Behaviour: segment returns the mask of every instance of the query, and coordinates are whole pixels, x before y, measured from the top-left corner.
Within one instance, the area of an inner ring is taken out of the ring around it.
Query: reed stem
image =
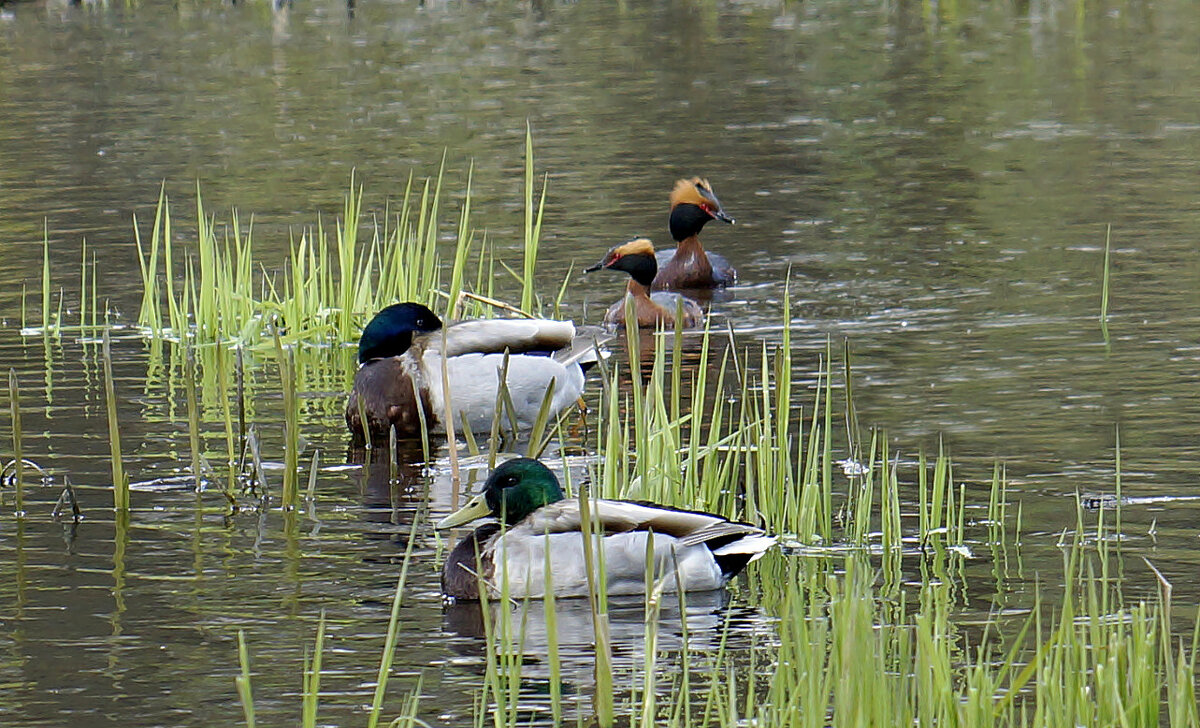
[[[129,480],[123,466],[120,434],[118,420],[114,380],[112,368],[111,345],[109,330],[105,329],[102,340],[102,350],[105,387],[105,396],[108,426],[114,498],[114,506],[118,513],[127,513],[130,506],[130,497]]]

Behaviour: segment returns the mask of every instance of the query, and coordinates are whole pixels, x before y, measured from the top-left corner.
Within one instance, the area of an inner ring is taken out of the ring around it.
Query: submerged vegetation
[[[851,352],[827,344],[812,371],[800,371],[793,346],[789,295],[779,306],[780,339],[771,343],[709,327],[699,332],[626,330],[624,353],[598,366],[599,391],[586,415],[541,419],[522,443],[495,427],[486,441],[466,432],[446,447],[457,484],[459,456],[496,457],[515,446],[561,466],[569,495],[642,499],[761,524],[783,544],[733,585],[738,603],[755,605],[771,618],[772,634],[740,635],[735,610],[717,605],[717,625],[693,626],[688,596],[663,595],[648,566],[643,631],[621,644],[611,628],[614,605],[599,587],[583,603],[501,599],[480,605],[482,669],[470,718],[476,727],[571,723],[642,726],[839,726],[1198,725],[1195,664],[1200,624],[1173,624],[1172,585],[1163,577],[1156,593],[1130,598],[1111,577],[1121,560],[1120,453],[1117,449],[1117,521],[1109,523],[1102,508],[1091,531],[1078,501],[1075,527],[1059,536],[1065,578],[1017,605],[992,603],[982,617],[968,614],[969,563],[989,559],[998,593],[1010,563],[1021,560],[1022,511],[1001,464],[970,486],[957,475],[947,452],[900,454],[886,433],[859,426],[854,400]],[[167,420],[187,422],[187,481],[200,493],[213,485],[233,512],[284,506],[291,533],[307,501],[313,522],[321,456],[302,437],[313,421],[337,422],[341,399],[302,396],[317,391],[345,392],[353,365],[352,342],[366,316],[395,300],[417,300],[455,315],[490,315],[499,277],[509,274],[520,291],[520,311],[548,310],[536,289],[536,264],[546,183],[536,204],[532,156],[526,151],[524,254],[519,267],[507,265],[471,226],[470,178],[451,240],[442,234],[444,176],[407,184],[399,208],[371,221],[363,240],[362,192],[353,182],[331,234],[322,223],[292,241],[284,267],[267,270],[255,259],[251,224],[218,225],[197,199],[196,240],[182,253],[166,195],[161,195],[148,237],[134,224],[144,293],[136,322],[113,322],[85,262],[78,325],[83,336],[100,337],[115,511],[129,511],[129,479],[117,423],[109,328],[135,324],[151,356],[144,387],[168,403]],[[422,677],[408,681],[402,704],[385,702],[400,640],[410,563],[442,551],[421,503],[409,530],[376,675],[360,677],[372,694],[362,722],[373,727],[392,710],[392,725],[427,725]],[[300,702],[302,725],[320,721],[327,621],[322,613],[312,650],[305,653]],[[229,689],[239,697],[246,726],[258,725],[254,642],[239,632],[229,662],[238,666]],[[54,308],[48,251],[41,281],[41,326],[26,333],[45,338],[68,329],[61,303]],[[18,509],[24,460],[18,380],[12,374],[10,396]],[[282,425],[265,438],[254,396],[270,392],[282,401]],[[559,616],[583,612],[590,633],[566,635]],[[127,522],[118,517],[114,576],[122,575]],[[438,442],[426,437],[421,468],[443,467]],[[391,456],[388,479],[393,491],[408,484]],[[588,663],[587,678],[568,677],[569,664]],[[278,504],[269,499],[268,477],[281,486]],[[582,470],[570,455],[590,450]],[[282,473],[269,475],[265,463],[282,462]],[[308,495],[300,486],[308,462]]]

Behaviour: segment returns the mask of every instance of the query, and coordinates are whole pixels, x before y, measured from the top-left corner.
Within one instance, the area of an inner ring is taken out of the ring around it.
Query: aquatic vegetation
[[[9,370],[9,398],[13,448],[12,471],[12,480],[15,496],[14,509],[17,514],[22,514],[24,510],[24,473],[26,461],[23,456],[20,393],[19,384],[15,370]],[[4,468],[4,474],[9,470],[8,463]]]
[[[115,387],[112,370],[111,343],[109,334],[106,329],[103,336],[103,353],[105,398],[108,426],[108,439],[110,445],[114,507],[119,513],[128,512],[130,504],[130,480],[124,469],[118,420]]]
[[[388,210],[366,224],[362,211],[363,189],[351,178],[341,213],[330,232],[324,220],[305,230],[289,246],[283,268],[265,269],[256,261],[253,222],[245,226],[236,210],[225,225],[207,213],[197,187],[195,241],[184,250],[178,249],[170,201],[163,187],[146,242],[136,217],[134,227],[143,290],[138,322],[146,336],[246,347],[265,345],[277,332],[283,344],[342,344],[355,340],[364,319],[392,302],[413,301],[434,307],[444,295],[450,315],[491,315],[480,301],[491,296],[496,262],[485,239],[477,245],[471,223],[470,174],[453,238],[444,242],[446,223],[442,218],[445,164],[435,177],[419,183],[410,175],[396,211]],[[504,266],[521,286],[521,311],[539,313],[543,304],[535,293],[538,245],[546,191],[546,181],[534,208],[532,136],[526,133],[526,222],[521,273]],[[47,252],[43,281],[43,324],[49,321],[50,284]],[[452,261],[448,285],[443,292],[446,259]],[[477,268],[473,281],[466,264],[474,258]],[[359,241],[365,230],[370,239]]]
[[[373,728],[379,723],[399,633],[400,609],[411,562],[417,522],[414,521],[393,594],[390,613],[373,696],[366,725]],[[315,727],[320,703],[320,685],[325,636],[326,617],[323,611],[319,619],[311,658],[306,652],[303,670],[301,725]],[[256,721],[250,663],[250,654],[243,631],[238,631],[237,647],[240,672],[234,679],[247,728],[254,728]],[[421,680],[419,679],[406,700],[401,716],[391,721],[390,726],[410,726],[419,724],[416,718],[420,704]]]
[[[583,599],[518,599],[505,583],[496,595],[481,594],[478,686],[474,703],[457,717],[501,728],[540,722],[686,726],[999,725],[1196,725],[1195,662],[1199,626],[1172,624],[1171,584],[1162,577],[1159,593],[1129,597],[1111,577],[1121,562],[1121,437],[1116,433],[1115,524],[1101,507],[1094,532],[1086,531],[1081,500],[1076,525],[1059,536],[1065,579],[1014,605],[977,596],[1001,590],[1008,562],[1021,560],[1023,511],[1000,461],[979,478],[956,469],[947,447],[904,453],[887,433],[859,426],[850,349],[827,343],[811,370],[798,370],[791,328],[791,296],[785,288],[774,343],[717,328],[643,331],[627,319],[624,356],[597,363],[600,390],[586,415],[554,417],[548,396],[521,440],[504,427],[506,390],[487,434],[449,422],[448,446],[422,426],[421,456],[398,462],[393,435],[386,467],[374,464],[392,492],[437,467],[459,476],[460,456],[495,457],[514,443],[552,465],[561,458],[564,490],[586,510],[596,497],[647,500],[756,524],[782,543],[731,583],[732,608],[723,601],[701,609],[710,624],[689,622],[698,595],[669,595],[661,586],[665,570],[648,544],[635,635],[614,629],[621,606],[607,592],[604,551],[583,549],[588,591]],[[223,511],[247,493],[258,496],[258,513],[282,515],[289,570],[300,561],[297,521],[315,516],[322,456],[301,434],[315,423],[336,422],[355,356],[345,345],[380,301],[420,300],[461,314],[495,309],[494,262],[470,231],[470,181],[450,256],[437,235],[442,175],[406,200],[395,222],[377,223],[368,241],[360,241],[361,190],[352,187],[334,236],[307,230],[292,246],[284,269],[264,272],[254,260],[250,229],[236,220],[223,231],[201,211],[196,258],[180,260],[165,194],[141,257],[145,290],[139,318],[148,363],[141,417],[155,422],[186,423],[188,453],[178,479],[199,490],[220,479]],[[404,631],[400,615],[412,557],[441,563],[424,500],[411,523],[377,673],[357,679],[368,726],[391,713],[396,725],[422,725],[422,678],[406,664],[408,698],[394,702],[388,692]],[[109,431],[114,507],[113,594],[121,602],[126,576],[125,552],[130,540],[129,477],[122,453],[109,327],[100,321],[95,278],[86,283],[79,331],[103,335],[97,348]],[[337,652],[328,649],[324,611],[302,665],[299,713],[305,726],[318,723]],[[522,310],[549,308],[533,288],[541,205],[533,207],[531,162],[526,163],[526,256],[518,274]],[[255,645],[238,632],[236,674],[229,677],[248,727],[258,722],[251,666]],[[67,327],[52,305],[48,262],[43,272],[41,337],[47,342]],[[17,463],[23,462],[20,391],[10,375],[10,407]],[[748,609],[769,627],[749,634],[736,623]],[[216,510],[196,496],[196,522]],[[568,459],[585,450],[586,478]],[[301,462],[307,463],[307,494],[302,493]],[[264,516],[258,534],[272,534]],[[114,609],[114,635],[123,606]],[[594,528],[590,512],[579,526]]]

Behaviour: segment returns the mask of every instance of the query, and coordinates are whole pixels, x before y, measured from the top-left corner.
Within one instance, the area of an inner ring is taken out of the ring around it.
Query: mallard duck
[[[723,256],[705,251],[698,237],[701,230],[709,220],[716,219],[732,225],[735,220],[724,213],[708,181],[698,177],[677,180],[670,196],[669,230],[677,245],[675,249],[658,253],[658,272],[653,282],[654,289],[698,289],[724,287],[736,282],[737,272]]]
[[[555,386],[549,413],[554,416],[578,400],[584,386],[584,368],[594,362],[603,338],[598,331],[578,332],[570,321],[527,319],[500,319],[453,322],[445,327],[433,312],[421,304],[409,302],[390,305],[376,314],[364,328],[358,346],[359,365],[345,411],[347,426],[358,437],[364,436],[360,412],[365,413],[371,437],[385,437],[394,425],[400,438],[420,435],[422,414],[430,431],[444,430],[445,392],[443,385],[443,351],[449,383],[450,407],[456,428],[470,427],[473,432],[489,432],[494,418],[498,388],[506,350],[509,356],[506,382],[518,428],[527,428],[536,420],[548,387]],[[500,422],[507,427],[511,420],[505,411]]]
[[[632,298],[637,316],[639,328],[674,327],[677,313],[682,310],[684,327],[698,326],[704,320],[704,313],[698,304],[678,293],[670,292],[650,292],[650,286],[655,277],[657,262],[651,241],[645,238],[638,238],[611,248],[600,262],[586,269],[585,273],[603,269],[626,271],[630,276],[626,296],[612,305],[607,311],[604,320],[607,324],[624,324],[626,317],[626,299]]]
[[[446,559],[442,576],[443,593],[457,599],[478,599],[481,577],[491,597],[501,594],[506,579],[509,597],[543,597],[546,585],[544,570],[547,549],[550,553],[551,585],[556,596],[582,596],[588,593],[579,499],[564,499],[557,477],[540,461],[520,457],[501,464],[487,479],[483,492],[435,525],[442,530],[491,516],[503,522],[483,524],[459,542]],[[652,538],[656,573],[664,577],[663,588],[667,591],[705,591],[719,588],[776,542],[760,528],[706,513],[686,511],[637,502],[597,499],[588,501],[597,545],[603,546],[604,584],[608,595],[645,593],[647,539]]]

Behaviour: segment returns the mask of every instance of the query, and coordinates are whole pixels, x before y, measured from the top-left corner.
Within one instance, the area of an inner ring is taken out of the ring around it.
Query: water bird
[[[557,477],[542,463],[532,458],[509,459],[491,473],[482,491],[459,510],[436,523],[437,529],[446,529],[491,516],[500,522],[485,523],[463,538],[448,555],[442,574],[443,594],[462,600],[479,599],[481,581],[491,597],[502,595],[507,581],[507,593],[511,598],[544,597],[548,580],[555,596],[585,596],[589,592],[580,500],[564,498]],[[604,568],[603,590],[610,595],[639,594],[646,592],[647,546],[651,538],[654,567],[664,591],[705,591],[718,589],[776,542],[760,528],[707,513],[680,510],[642,502],[588,499],[594,543],[604,551],[594,557]],[[549,580],[545,572],[547,550],[549,554]]]
[[[356,437],[386,438],[392,426],[400,437],[413,437],[421,434],[422,418],[430,431],[443,431],[446,406],[443,366],[447,375],[451,413],[456,427],[469,427],[474,432],[489,432],[495,415],[500,380],[508,354],[506,385],[512,404],[512,418],[504,407],[500,422],[507,427],[513,418],[518,429],[529,428],[536,420],[549,387],[554,387],[548,411],[553,417],[578,400],[583,390],[585,369],[594,364],[604,341],[610,338],[595,328],[578,330],[570,321],[535,319],[465,320],[444,325],[437,315],[420,303],[407,302],[390,305],[377,313],[364,328],[358,344],[358,368],[345,410],[346,425]],[[367,425],[365,433],[362,420],[365,414]]]
[[[659,271],[653,282],[654,289],[700,289],[725,287],[736,282],[737,272],[723,256],[706,251],[699,240],[699,233],[707,222],[715,218],[731,225],[735,221],[724,212],[708,181],[699,177],[677,180],[670,196],[669,231],[676,244],[676,249],[657,253]]]
[[[698,326],[704,319],[704,312],[697,303],[675,292],[658,291],[651,293],[651,288],[658,266],[651,240],[644,238],[638,238],[611,248],[600,262],[586,269],[585,273],[603,269],[617,270],[629,273],[630,277],[625,296],[609,307],[604,318],[605,324],[624,324],[626,317],[626,300],[632,298],[639,328],[674,327],[678,312],[682,312],[684,328]]]

